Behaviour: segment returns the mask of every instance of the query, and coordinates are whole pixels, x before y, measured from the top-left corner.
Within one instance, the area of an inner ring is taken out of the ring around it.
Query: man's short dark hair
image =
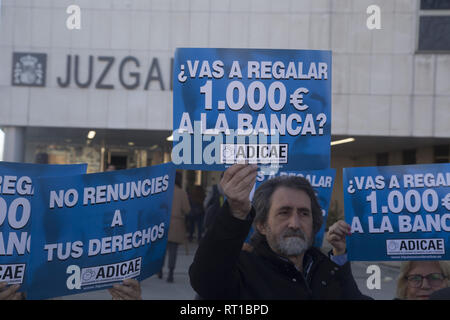
[[[322,211],[314,190],[308,180],[303,177],[297,176],[279,176],[268,180],[261,184],[256,190],[252,202],[256,212],[253,224],[254,224],[255,233],[259,233],[256,227],[259,222],[263,224],[267,222],[268,215],[272,202],[272,195],[279,187],[283,187],[305,191],[311,200],[311,204],[313,223],[313,234],[315,235],[321,228],[323,221]]]

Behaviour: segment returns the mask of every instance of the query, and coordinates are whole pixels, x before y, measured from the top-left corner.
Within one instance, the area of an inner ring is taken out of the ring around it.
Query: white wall
[[[3,161],[4,143],[4,133],[0,128],[0,161]]]
[[[450,55],[415,54],[418,18],[418,0],[150,0],[45,0],[6,0],[3,4],[4,13],[0,28],[0,70],[8,70],[0,75],[0,124],[18,125],[154,129],[172,129],[172,96],[170,91],[161,91],[154,86],[149,92],[141,89],[130,91],[120,87],[117,76],[107,80],[116,85],[116,90],[80,89],[61,89],[56,86],[56,76],[63,71],[65,54],[72,53],[102,55],[135,56],[148,65],[150,57],[159,57],[167,87],[170,61],[176,47],[226,47],[259,48],[322,49],[333,50],[333,80],[332,133],[346,135],[401,136],[424,137],[450,137]],[[47,88],[10,88],[12,51],[47,52],[49,61]],[[82,30],[68,31],[65,26],[65,8],[70,4],[79,4],[82,9]],[[372,4],[380,5],[382,30],[369,30],[366,26],[367,15],[366,8]],[[148,69],[141,65],[142,78]]]

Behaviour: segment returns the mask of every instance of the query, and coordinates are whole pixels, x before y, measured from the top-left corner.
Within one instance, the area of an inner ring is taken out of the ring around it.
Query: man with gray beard
[[[313,189],[307,180],[301,177],[285,176],[271,179],[262,184],[255,192],[252,205],[248,197],[256,180],[257,165],[236,164],[226,170],[220,184],[227,199],[217,215],[216,219],[201,241],[193,262],[189,270],[191,285],[202,299],[281,299],[285,300],[300,299],[367,299],[358,289],[345,254],[345,236],[349,234],[348,225],[341,221],[333,225],[327,235],[327,239],[334,248],[327,258],[319,249],[312,247],[313,239],[323,223],[322,212]],[[253,222],[255,231],[251,240],[252,250],[241,250]]]

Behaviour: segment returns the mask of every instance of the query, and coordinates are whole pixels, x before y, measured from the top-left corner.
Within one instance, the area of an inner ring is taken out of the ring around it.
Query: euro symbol
[[[446,208],[446,209],[450,211],[450,193],[448,193],[442,200],[442,206]]]
[[[300,111],[304,111],[304,110],[308,109],[309,106],[305,104],[303,104],[303,94],[307,94],[309,91],[309,90],[303,87],[296,89],[294,93],[290,95],[290,102],[294,107],[296,109]]]

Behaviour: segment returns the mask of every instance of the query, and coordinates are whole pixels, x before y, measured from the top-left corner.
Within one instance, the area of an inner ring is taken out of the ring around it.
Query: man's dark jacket
[[[253,207],[248,220],[242,220],[232,216],[226,201],[214,223],[202,239],[189,271],[191,285],[202,299],[280,299],[284,300],[307,299],[369,299],[361,294],[351,273],[350,262],[346,263],[342,266],[338,266],[316,248],[311,248],[305,253],[303,273],[298,271],[291,261],[275,254],[264,240],[256,244],[252,252],[241,250],[250,228],[255,213]]]

